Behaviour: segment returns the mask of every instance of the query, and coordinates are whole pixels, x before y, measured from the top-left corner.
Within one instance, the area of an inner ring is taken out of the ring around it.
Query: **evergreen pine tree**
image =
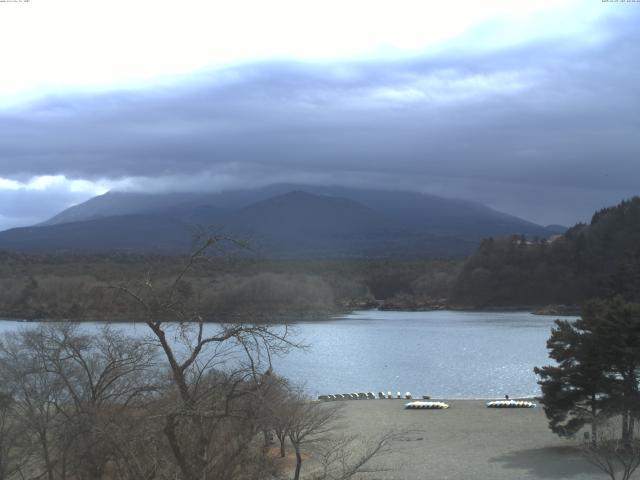
[[[542,390],[541,400],[552,431],[562,436],[572,436],[587,424],[591,425],[593,441],[597,438],[597,424],[600,419],[618,415],[622,418],[621,439],[627,443],[633,440],[634,423],[640,416],[640,304],[626,302],[621,297],[588,302],[583,309],[582,318],[575,321],[558,320],[547,343],[550,357],[558,364],[533,369],[540,378],[539,383]]]
[[[609,300],[589,302],[584,308],[583,315],[584,320],[594,326],[594,334],[600,347],[600,353],[604,360],[609,387],[610,399],[608,408],[611,413],[619,414],[622,419],[622,441],[627,442],[633,441],[634,422],[640,415],[640,394],[639,390],[640,376],[640,304],[625,302],[620,296]]]
[[[541,400],[552,431],[561,436],[572,436],[587,424],[591,425],[591,438],[595,440],[597,436],[597,425],[598,417],[605,408],[608,399],[609,381],[604,372],[604,359],[592,333],[590,325],[582,320],[575,321],[557,320],[547,345],[550,357],[558,363],[554,366],[535,367],[534,371],[540,378],[539,382],[542,392]]]

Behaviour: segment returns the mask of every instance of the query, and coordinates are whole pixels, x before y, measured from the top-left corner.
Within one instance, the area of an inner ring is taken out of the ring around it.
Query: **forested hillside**
[[[594,215],[590,224],[578,224],[561,236],[541,239],[518,236],[485,239],[474,254],[465,261],[391,258],[293,259],[252,259],[234,254],[211,257],[196,266],[182,283],[207,319],[239,319],[265,320],[284,317],[323,316],[360,308],[415,310],[452,307],[457,308],[527,307],[563,304],[576,307],[589,298],[620,294],[630,300],[640,300],[640,198],[636,197],[617,206],[601,210]],[[123,253],[97,254],[31,254],[0,251],[0,318],[39,318],[87,320],[109,319],[128,320],[144,314],[112,288],[123,283],[137,285],[150,278],[161,292],[184,264],[184,257],[176,256]]]
[[[196,264],[180,285],[207,320],[239,320],[266,321],[290,318],[320,317],[354,309],[376,307],[381,300],[403,308],[416,308],[420,305],[443,301],[447,296],[459,270],[460,262],[445,260],[355,259],[345,260],[254,260],[228,255],[221,257],[212,257]],[[0,252],[0,318],[96,320],[131,320],[143,318],[144,314],[133,301],[118,293],[117,286],[124,285],[139,288],[150,282],[161,295],[185,264],[186,258],[177,256],[121,254],[99,255],[64,254],[36,255]]]
[[[640,197],[635,197],[616,206],[601,210],[594,214],[590,224],[579,224],[568,230],[565,234],[554,239],[533,240],[515,236],[506,238],[484,240],[476,253],[467,260],[454,287],[451,302],[456,305],[477,307],[558,304],[578,305],[587,298],[607,296],[617,292],[630,299],[637,299],[640,295]]]

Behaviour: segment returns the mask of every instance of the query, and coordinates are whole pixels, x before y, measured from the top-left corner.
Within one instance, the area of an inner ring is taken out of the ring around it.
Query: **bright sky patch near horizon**
[[[113,188],[152,191],[242,188],[273,182],[328,183],[404,189],[472,199],[540,223],[575,223],[594,210],[632,194],[638,182],[637,63],[640,4],[566,0],[457,2],[296,0],[209,2],[32,0],[0,3],[0,36],[3,66],[0,81],[0,229],[43,221],[63,208]]]

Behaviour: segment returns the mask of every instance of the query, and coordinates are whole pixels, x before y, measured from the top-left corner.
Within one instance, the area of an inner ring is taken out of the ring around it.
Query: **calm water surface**
[[[487,398],[502,397],[506,394],[513,396],[527,396],[540,393],[532,367],[549,364],[546,345],[555,317],[533,315],[525,312],[470,312],[448,311],[420,312],[395,312],[361,311],[330,322],[300,324],[300,333],[312,344],[311,351],[305,354],[295,352],[281,361],[281,370],[291,378],[306,379],[307,389],[312,393],[339,393],[367,391],[409,391],[416,395],[428,394],[439,398]]]
[[[523,312],[462,312],[456,311],[400,312],[360,311],[331,321],[303,322],[296,324],[297,339],[311,346],[307,351],[294,351],[286,357],[274,359],[276,371],[296,382],[304,383],[309,394],[318,394],[377,391],[409,391],[416,395],[428,394],[435,398],[497,398],[508,394],[512,396],[528,396],[540,393],[532,367],[548,364],[546,342],[556,317],[534,315]],[[0,333],[34,325],[11,321],[0,322]],[[135,335],[147,334],[146,328],[139,324],[115,324]],[[98,324],[85,324],[87,328],[98,328]]]

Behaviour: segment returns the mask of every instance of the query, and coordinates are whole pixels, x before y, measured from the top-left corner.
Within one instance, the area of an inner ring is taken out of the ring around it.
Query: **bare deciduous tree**
[[[614,425],[614,419],[622,419],[618,416],[609,418],[599,424],[597,430],[598,438],[594,441],[586,440],[581,449],[584,456],[589,462],[598,468],[612,480],[629,480],[633,474],[640,466],[640,429],[637,422],[633,423],[635,431],[620,435],[619,427]],[[631,441],[627,437],[631,435]],[[628,422],[628,418],[623,421]]]
[[[46,371],[42,364],[26,341],[25,332],[6,334],[0,344],[0,373],[3,386],[12,392],[12,420],[21,430],[25,438],[32,446],[24,454],[32,460],[30,468],[32,472],[44,471],[39,476],[54,480],[54,469],[58,460],[54,445],[54,432],[60,425],[60,399],[63,394],[63,384],[52,374]],[[37,466],[33,465],[33,459],[38,459]]]
[[[291,402],[289,413],[290,420],[287,429],[289,439],[294,449],[296,457],[296,464],[294,476],[294,480],[299,480],[303,460],[302,451],[304,447],[308,447],[314,443],[320,443],[329,439],[328,435],[335,427],[335,423],[339,416],[342,406],[339,404],[328,404],[317,402],[306,401],[300,397]]]
[[[392,442],[408,432],[387,432],[376,438],[364,440],[359,435],[344,435],[340,433],[342,429],[340,422],[344,405],[333,403],[327,403],[307,400],[299,393],[290,397],[285,413],[289,419],[286,429],[296,456],[296,463],[293,479],[308,478],[312,480],[348,480],[361,473],[370,472],[380,473],[386,469],[378,465],[373,466],[371,461],[387,453]],[[303,460],[307,454],[311,460],[311,471],[303,476],[301,472]]]
[[[199,311],[197,298],[184,280],[186,274],[199,261],[206,260],[206,253],[225,239],[213,237],[204,241],[187,260],[183,268],[168,288],[156,288],[150,276],[138,286],[118,285],[117,289],[134,300],[144,312],[144,320],[158,344],[168,365],[175,393],[175,402],[165,410],[163,431],[184,480],[204,480],[228,475],[241,466],[242,458],[257,432],[247,420],[255,414],[245,408],[249,397],[257,395],[265,384],[264,379],[272,372],[271,361],[273,354],[284,353],[292,346],[288,329],[245,323],[205,326],[205,322]],[[222,438],[234,430],[233,440],[221,443],[214,440]]]
[[[345,480],[365,470],[365,465],[385,449],[390,437],[385,436],[377,443],[359,443],[355,437],[341,438],[335,432],[339,406],[310,402],[284,379],[274,374],[271,359],[301,345],[292,341],[289,327],[247,323],[210,324],[200,315],[199,298],[185,279],[186,273],[206,257],[205,253],[220,240],[209,239],[190,257],[171,283],[155,283],[150,274],[142,283],[113,286],[112,290],[135,302],[143,316],[147,337],[129,336],[108,325],[91,335],[79,324],[61,323],[31,328],[3,336],[0,345],[0,480],[14,480],[16,474],[32,479],[63,480],[203,480],[226,479],[261,480],[281,478],[283,473],[264,442],[274,431],[284,457],[287,440],[296,452],[295,480],[300,478],[303,457],[315,457],[314,469],[308,476],[315,480],[334,478]]]
[[[28,458],[28,451],[24,448],[25,444],[25,436],[19,424],[15,419],[15,402],[11,395],[4,392],[0,392],[0,480],[6,480],[11,478],[23,468]]]
[[[314,453],[314,458],[321,467],[311,475],[311,480],[348,480],[361,473],[380,473],[388,469],[378,465],[372,466],[371,461],[390,452],[391,443],[407,432],[388,432],[375,439],[364,441],[358,435],[344,436],[330,439],[321,443]]]
[[[76,324],[57,324],[24,331],[5,337],[0,350],[0,361],[2,376],[13,389],[15,401],[15,417],[30,441],[39,446],[37,462],[33,456],[30,468],[32,473],[42,467],[44,476],[51,480],[73,476],[80,478],[100,478],[111,465],[119,465],[132,459],[122,454],[122,448],[132,436],[118,436],[119,425],[132,425],[136,414],[156,390],[155,379],[154,347],[141,340],[129,337],[108,327],[102,329],[99,336],[82,333]]]

